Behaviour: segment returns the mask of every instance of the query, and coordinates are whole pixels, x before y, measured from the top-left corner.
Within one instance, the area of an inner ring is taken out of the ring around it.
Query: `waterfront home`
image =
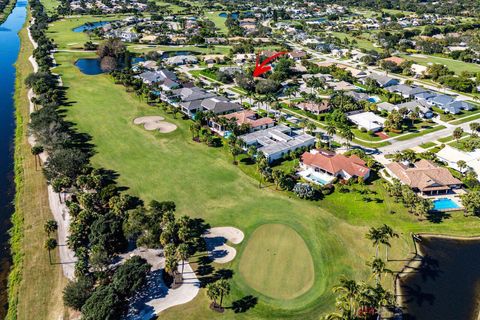
[[[398,179],[402,183],[409,186],[411,188],[416,192],[429,196],[452,193],[453,190],[461,188],[462,182],[454,177],[447,168],[437,166],[431,161],[422,159],[412,164],[408,164],[397,162],[393,162],[385,166],[386,170],[389,175]]]
[[[313,150],[309,152],[305,152],[301,157],[300,164],[301,170],[299,175],[308,180],[318,184],[324,184],[329,183],[336,178],[347,180],[360,177],[365,180],[369,178],[371,170],[367,167],[365,162],[356,155],[347,156],[326,150],[321,149],[319,150]]]
[[[312,147],[315,143],[315,137],[308,134],[305,134],[294,132],[291,128],[284,125],[278,125],[273,127],[239,136],[239,138],[243,143],[244,150],[246,150],[251,146],[256,146],[258,151],[261,151],[265,156],[268,162],[271,162],[280,159],[292,151],[295,151],[300,148],[307,148]]]
[[[211,127],[212,131],[216,132],[222,136],[225,136],[227,130],[226,126],[226,122],[231,121],[235,121],[236,125],[240,127],[248,126],[248,132],[253,132],[266,129],[273,127],[275,123],[273,119],[268,117],[260,117],[254,112],[250,110],[244,110],[224,115],[219,116],[218,119],[209,119],[209,126]]]
[[[352,114],[347,116],[347,118],[361,129],[362,128],[368,131],[374,131],[372,132],[380,131],[383,127],[383,125],[385,121],[385,119],[377,115],[372,112],[359,112],[361,113]]]

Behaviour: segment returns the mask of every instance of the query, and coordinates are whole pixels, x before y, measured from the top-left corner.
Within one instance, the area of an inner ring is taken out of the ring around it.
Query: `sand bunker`
[[[232,261],[236,255],[236,249],[226,244],[227,240],[233,244],[238,244],[242,242],[244,238],[244,235],[242,231],[236,228],[232,227],[216,227],[208,230],[204,237],[207,245],[207,249],[211,258],[217,263],[226,263]]]
[[[145,117],[141,117],[134,119],[134,124],[138,125],[143,124],[145,129],[149,131],[157,130],[162,133],[168,133],[173,131],[176,130],[177,126],[171,123],[164,121],[163,122],[164,118],[160,116],[143,116]]]

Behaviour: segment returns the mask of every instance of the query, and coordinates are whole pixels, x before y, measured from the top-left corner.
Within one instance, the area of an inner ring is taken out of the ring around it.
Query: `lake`
[[[429,320],[476,320],[479,313],[478,307],[480,303],[480,240],[470,240],[448,239],[437,237],[422,237],[422,241],[418,243],[418,251],[426,257],[420,266],[401,280],[400,285],[403,303],[406,310],[404,319]]]
[[[15,75],[15,69],[13,65],[16,62],[20,47],[20,40],[17,33],[21,30],[26,18],[26,1],[17,1],[16,6],[5,22],[0,25],[0,126],[0,226],[0,310],[0,318],[4,319],[7,308],[7,277],[11,262],[8,231],[11,226],[10,218],[14,210],[13,204],[15,192],[13,177],[14,131],[15,131],[14,102],[13,97],[14,93]]]

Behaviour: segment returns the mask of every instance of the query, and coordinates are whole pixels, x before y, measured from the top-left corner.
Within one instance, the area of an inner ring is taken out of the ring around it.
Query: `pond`
[[[77,27],[71,30],[74,32],[82,32],[95,29],[103,26],[108,24],[112,22],[113,21],[100,21],[96,22],[89,22]]]
[[[424,256],[424,260],[419,267],[408,273],[406,277],[401,278],[400,285],[403,304],[406,310],[404,319],[434,320],[443,319],[449,319],[476,320],[479,314],[480,274],[480,239],[472,240],[451,239],[436,237],[422,237],[422,241],[418,243],[419,252]]]
[[[101,68],[99,59],[95,59],[90,58],[86,59],[79,59],[75,62],[75,66],[83,73],[87,75],[96,75],[104,73],[104,72]]]
[[[101,68],[101,64],[99,59],[93,58],[81,58],[83,59],[79,59],[75,62],[75,66],[83,73],[87,75],[96,75],[100,74],[105,73]],[[145,61],[145,58],[141,57],[132,57],[131,60],[132,65],[136,64],[140,62]],[[118,67],[120,68],[124,65],[122,64]]]

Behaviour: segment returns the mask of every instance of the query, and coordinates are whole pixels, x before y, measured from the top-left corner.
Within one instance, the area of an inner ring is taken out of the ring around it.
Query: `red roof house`
[[[324,150],[314,150],[304,153],[301,157],[301,166],[305,169],[309,169],[318,172],[322,172],[332,176],[344,179],[349,179],[353,177],[361,177],[366,180],[370,174],[370,170],[362,159],[355,155],[347,156]]]

